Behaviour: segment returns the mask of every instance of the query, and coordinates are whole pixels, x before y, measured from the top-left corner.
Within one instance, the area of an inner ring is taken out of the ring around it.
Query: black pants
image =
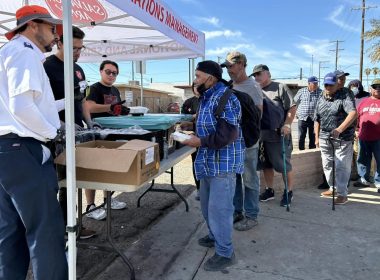
[[[309,138],[309,149],[313,149],[316,148],[315,143],[314,124],[314,122],[309,116],[306,121],[300,120],[298,120],[298,124],[299,144],[299,150],[304,150],[305,148],[305,140],[307,132],[308,130]]]
[[[194,164],[195,159],[197,154],[197,151],[191,154],[192,160],[192,168],[194,180],[196,185],[196,189],[199,190],[200,186],[200,181],[196,179]]]

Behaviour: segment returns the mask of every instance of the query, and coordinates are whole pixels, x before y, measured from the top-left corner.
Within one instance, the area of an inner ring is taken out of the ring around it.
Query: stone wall
[[[291,163],[292,163],[294,174],[294,185],[295,189],[300,188],[314,188],[322,182],[322,169],[321,158],[319,149],[314,149],[310,150],[305,150],[301,151],[297,150],[293,151]],[[277,191],[281,193],[284,188],[284,184],[282,179],[282,175],[278,173],[275,173],[274,187],[275,191]],[[265,183],[262,172],[260,172],[261,188],[265,188]]]

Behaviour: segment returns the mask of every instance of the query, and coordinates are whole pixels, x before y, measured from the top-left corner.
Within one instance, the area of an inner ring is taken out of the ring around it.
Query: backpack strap
[[[218,105],[214,113],[215,118],[218,119],[219,119],[222,113],[223,112],[226,105],[233,91],[227,88],[223,94],[220,98],[218,104]]]

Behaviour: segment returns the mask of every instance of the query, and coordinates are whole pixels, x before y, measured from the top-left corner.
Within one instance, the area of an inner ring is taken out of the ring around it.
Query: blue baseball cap
[[[318,81],[317,77],[313,76],[312,76],[308,78],[308,83],[318,83]]]
[[[337,76],[336,77],[335,73],[331,72],[329,73],[327,73],[324,78],[324,84],[327,85],[334,85],[336,84]]]

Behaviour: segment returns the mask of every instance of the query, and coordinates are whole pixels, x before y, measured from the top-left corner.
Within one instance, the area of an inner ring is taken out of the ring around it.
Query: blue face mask
[[[351,89],[355,96],[356,95],[359,93],[359,89],[356,87],[352,87]]]

